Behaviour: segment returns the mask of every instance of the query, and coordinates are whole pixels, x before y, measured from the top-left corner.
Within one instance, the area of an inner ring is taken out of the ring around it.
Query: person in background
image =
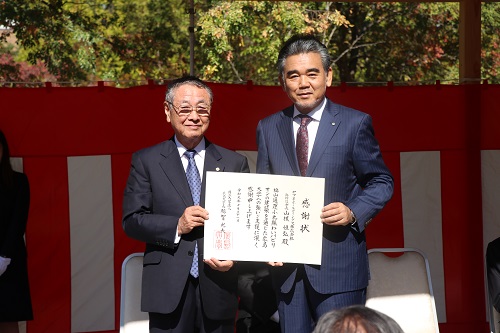
[[[238,288],[239,304],[238,317],[236,325],[236,333],[280,333],[280,328],[278,322],[276,298],[273,291],[269,269],[269,265],[263,262],[238,262]]]
[[[212,143],[204,135],[211,121],[213,96],[211,89],[196,77],[184,77],[171,82],[167,89],[164,106],[167,122],[172,125],[175,135],[168,140],[133,153],[130,173],[124,193],[122,226],[129,237],[146,243],[143,266],[141,309],[149,314],[150,333],[169,332],[180,333],[200,332],[233,333],[238,305],[237,294],[237,271],[232,260],[221,261],[214,258],[203,260],[203,225],[209,222],[209,212],[204,209],[205,193],[205,175],[207,171],[230,172],[250,172],[246,157]]]
[[[491,303],[490,305],[494,307],[497,312],[500,312],[500,237],[499,237],[488,243],[487,247],[486,256],[487,281],[488,285],[488,295]]]
[[[258,148],[257,173],[325,178],[324,208],[317,215],[317,223],[323,223],[322,252],[321,265],[310,265],[274,262],[270,262],[274,289],[277,297],[281,331],[285,333],[309,333],[320,316],[333,309],[365,303],[369,275],[365,231],[365,227],[390,199],[393,193],[393,177],[385,164],[377,141],[374,136],[371,117],[367,114],[335,103],[326,97],[326,89],[332,82],[331,60],[326,47],[311,35],[298,35],[290,38],[279,52],[277,63],[280,83],[294,105],[260,120],[257,129],[257,142]]]
[[[387,315],[373,309],[360,305],[354,305],[347,307],[333,310],[322,315],[312,333],[404,333],[399,324],[393,319]]]
[[[24,236],[27,224],[30,200],[30,192],[28,179],[25,174],[13,171],[10,160],[9,147],[4,133],[0,129],[0,333],[19,333],[19,327],[18,322],[32,320],[33,316],[30,291],[28,278],[27,253]]]

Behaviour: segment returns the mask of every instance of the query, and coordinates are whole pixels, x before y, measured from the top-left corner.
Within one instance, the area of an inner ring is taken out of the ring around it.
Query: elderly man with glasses
[[[203,260],[203,228],[205,223],[209,223],[209,212],[204,209],[205,193],[205,175],[207,171],[230,172],[249,172],[248,162],[244,156],[209,142],[204,135],[210,123],[213,95],[211,89],[202,81],[194,77],[186,77],[170,82],[165,98],[165,114],[174,131],[174,136],[169,140],[133,153],[131,169],[124,195],[122,226],[127,235],[146,244],[144,255],[141,310],[149,313],[150,332],[202,332],[233,333],[237,306],[237,273],[232,261],[222,261],[215,258]]]

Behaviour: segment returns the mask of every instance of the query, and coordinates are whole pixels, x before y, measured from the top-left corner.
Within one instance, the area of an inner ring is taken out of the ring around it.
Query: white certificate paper
[[[208,259],[212,257],[223,260],[299,263],[320,265],[321,261],[323,225],[320,218],[321,210],[324,205],[324,178],[320,178],[225,172],[206,172],[205,208],[209,213],[209,220],[205,221],[204,234],[204,258]]]

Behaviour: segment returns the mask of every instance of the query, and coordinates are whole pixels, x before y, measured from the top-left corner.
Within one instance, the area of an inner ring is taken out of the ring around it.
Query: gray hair
[[[326,73],[331,65],[331,58],[325,45],[312,35],[306,35],[296,35],[287,40],[281,49],[279,53],[276,65],[279,74],[284,81],[284,70],[285,60],[290,56],[300,54],[311,53],[309,52],[317,53],[320,55],[323,67]]]
[[[205,89],[209,96],[211,105],[213,101],[213,93],[211,89],[208,85],[198,78],[194,76],[184,76],[186,77],[179,78],[174,80],[169,83],[165,96],[165,101],[170,104],[172,104],[174,99],[175,91],[178,88],[183,85],[192,85],[197,87],[201,89]]]
[[[339,309],[333,310],[324,314],[319,320],[313,332],[311,333],[353,333],[358,332],[357,328],[363,328],[368,333],[404,333],[402,329],[396,321],[390,317],[376,310],[360,305],[355,305]]]

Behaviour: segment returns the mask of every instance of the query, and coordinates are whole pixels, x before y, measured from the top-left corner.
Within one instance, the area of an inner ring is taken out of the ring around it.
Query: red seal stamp
[[[217,250],[228,250],[232,249],[233,239],[232,240],[233,233],[230,231],[224,230],[214,231],[214,248]]]

